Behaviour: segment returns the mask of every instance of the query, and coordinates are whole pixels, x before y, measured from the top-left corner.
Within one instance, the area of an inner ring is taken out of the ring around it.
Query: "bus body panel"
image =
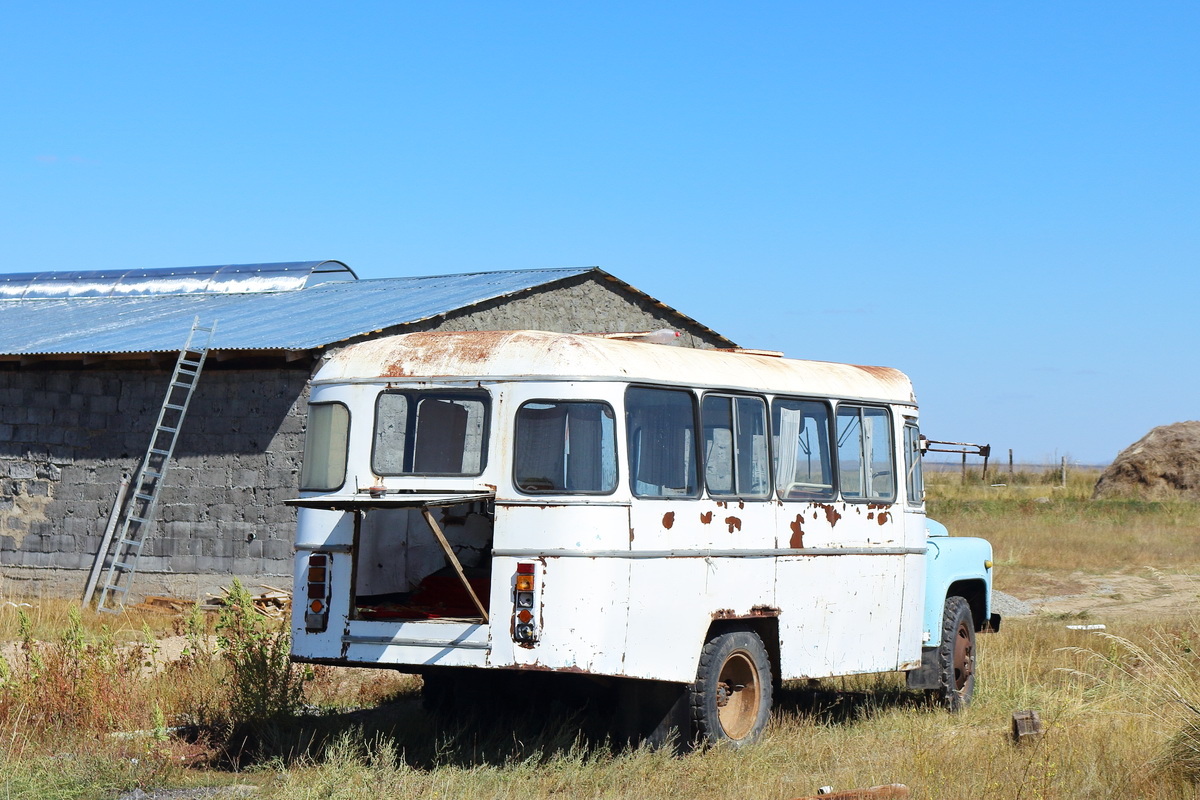
[[[762,632],[778,658],[782,678],[811,678],[915,668],[924,647],[936,645],[945,593],[956,581],[981,580],[990,605],[990,548],[984,541],[928,537],[921,498],[905,496],[903,425],[916,426],[916,407],[907,378],[894,370],[722,353],[707,353],[558,334],[511,332],[503,334],[412,334],[353,345],[334,355],[313,380],[310,405],[339,404],[346,408],[345,474],[341,486],[302,490],[297,524],[292,649],[296,659],[330,663],[421,668],[443,666],[570,672],[688,683],[695,679],[701,651],[712,632],[746,625]],[[691,444],[700,486],[659,482],[660,497],[636,497],[632,460],[625,397],[648,388],[687,393],[695,407],[694,439],[708,436],[702,402],[709,394],[768,409],[766,436],[782,436],[769,419],[774,398],[813,399],[828,409],[831,427],[841,407],[886,411],[891,436],[892,475],[860,459],[858,483],[835,472],[843,454],[834,447],[834,476],[822,482],[801,478],[776,491],[776,441],[768,440],[770,492],[762,489],[760,463],[748,482],[762,496],[713,494],[706,486],[709,438]],[[517,486],[519,420],[526,409],[544,425],[559,405],[587,404],[590,416],[569,427],[577,435],[599,418],[612,443],[587,452],[615,455],[615,482],[589,492],[535,491]],[[426,396],[447,407],[437,418],[450,420],[484,413],[485,425],[457,438],[482,448],[477,468],[417,473],[414,460],[380,459],[383,393],[411,398],[408,420],[407,448],[420,438],[418,403]],[[865,490],[891,480],[893,499],[847,500],[847,485]],[[519,609],[518,573],[533,577],[531,604]],[[310,560],[320,556],[325,584],[313,587]],[[832,492],[839,484],[844,491],[824,499],[800,500],[806,490]],[[312,614],[312,599],[326,599],[324,624]],[[479,605],[464,592],[474,586]]]

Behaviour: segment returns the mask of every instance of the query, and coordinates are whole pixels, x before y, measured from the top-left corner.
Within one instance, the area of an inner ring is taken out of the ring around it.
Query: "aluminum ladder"
[[[159,494],[162,489],[179,434],[213,338],[216,322],[204,327],[196,316],[184,347],[180,352],[147,449],[135,478],[130,485],[131,493],[118,521],[119,533],[114,544],[111,540],[103,542],[96,558],[101,562],[112,548],[108,572],[97,603],[97,611],[120,614],[137,569],[138,561],[153,524],[153,516]],[[85,591],[85,603],[90,599]]]

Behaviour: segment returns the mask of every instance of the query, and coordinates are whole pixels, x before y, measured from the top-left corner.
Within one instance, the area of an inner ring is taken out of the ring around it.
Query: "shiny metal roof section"
[[[196,315],[204,323],[219,320],[212,350],[311,350],[398,326],[416,323],[486,302],[587,274],[607,279],[607,273],[591,267],[504,271],[437,276],[358,280],[335,279],[311,284],[319,276],[354,275],[335,268],[324,274],[321,270],[342,262],[300,262],[313,266],[305,276],[306,288],[294,290],[238,292],[216,290],[155,293],[42,295],[39,299],[0,299],[0,356],[170,352],[181,347]],[[690,319],[674,312],[682,320]]]
[[[0,300],[123,297],[174,294],[216,293],[223,294],[253,293],[300,290],[329,280],[356,280],[357,276],[345,263],[333,260],[317,261],[147,269],[43,272],[0,275]]]
[[[906,404],[915,403],[911,382],[903,372],[890,368],[781,358],[777,356],[685,348],[592,336],[531,331],[501,331],[497,332],[419,332],[375,339],[350,345],[332,354],[314,377],[314,382],[328,382],[435,378],[448,379],[611,380],[667,384],[708,386],[789,394],[855,398]]]

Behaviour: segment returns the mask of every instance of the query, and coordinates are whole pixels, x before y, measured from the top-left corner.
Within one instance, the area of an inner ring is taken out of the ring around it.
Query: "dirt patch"
[[[1130,498],[1149,500],[1183,499],[1200,501],[1200,421],[1186,421],[1154,428],[1141,439],[1121,452],[1111,465],[1101,475],[1093,492],[1093,499]]]
[[[1147,621],[1187,613],[1194,613],[1200,603],[1200,574],[1163,573],[1152,569],[1139,569],[1099,575],[1075,572],[1067,576],[1035,572],[1023,575],[1018,586],[1007,586],[1006,591],[1028,604],[1035,613],[1068,617],[1073,616],[1093,618],[1101,623],[1106,619],[1136,618]]]

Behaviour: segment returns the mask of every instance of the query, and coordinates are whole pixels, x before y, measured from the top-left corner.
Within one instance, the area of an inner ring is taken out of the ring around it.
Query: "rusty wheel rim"
[[[957,629],[954,651],[954,674],[955,688],[957,692],[962,692],[969,684],[973,675],[974,666],[973,649],[973,643],[971,637],[971,629],[963,622]]]
[[[754,728],[758,716],[760,688],[757,670],[749,654],[739,651],[730,655],[722,666],[716,687],[718,716],[722,728],[729,739],[740,740],[749,735]]]

